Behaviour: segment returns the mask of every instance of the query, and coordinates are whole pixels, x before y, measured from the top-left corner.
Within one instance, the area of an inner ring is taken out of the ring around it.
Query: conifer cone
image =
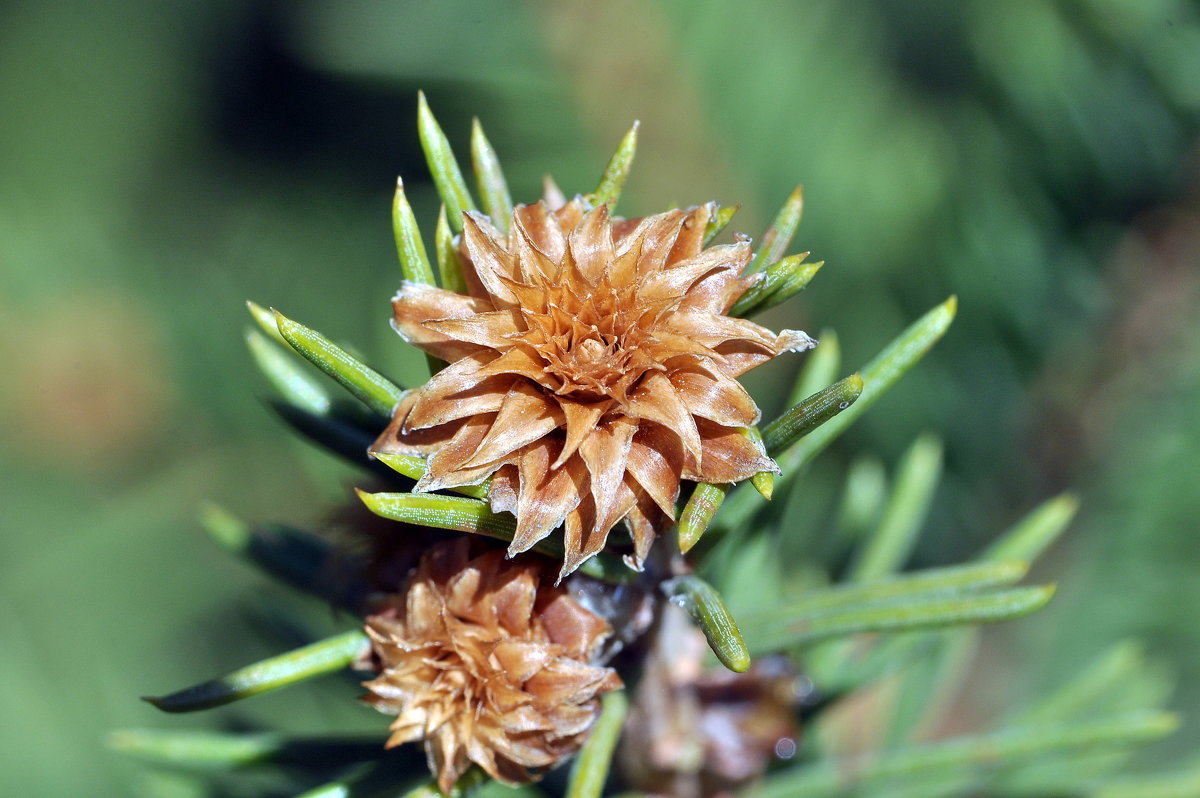
[[[705,249],[702,240],[715,207],[710,204],[632,220],[610,218],[607,204],[592,208],[579,196],[555,209],[546,202],[515,207],[510,234],[502,236],[483,215],[467,211],[460,246],[469,295],[406,281],[393,301],[395,330],[406,340],[450,365],[403,399],[372,452],[428,455],[428,470],[414,490],[429,491],[474,484],[492,476],[489,498],[493,510],[515,512],[518,526],[508,554],[523,552],[563,524],[566,575],[604,547],[611,528],[624,520],[634,542],[633,565],[640,567],[656,534],[673,520],[681,479],[729,484],[778,467],[744,430],[759,421],[760,411],[736,378],[782,352],[807,350],[816,342],[800,331],[776,333],[726,313],[759,276],[742,274],[752,254],[749,239]]]
[[[366,629],[372,644],[372,664],[380,674],[363,685],[369,690],[364,700],[383,712],[396,715],[387,747],[421,740],[440,788],[447,794],[473,761],[493,778],[512,784],[532,781],[536,770],[551,767],[578,750],[599,713],[598,695],[622,685],[614,670],[592,663],[611,630],[607,622],[582,607],[565,590],[550,586],[539,562],[505,561],[502,550],[479,551],[478,543],[462,537],[436,546],[423,557],[404,595],[366,621]]]
[[[623,774],[632,786],[655,798],[731,798],[764,773],[777,756],[795,751],[798,730],[795,713],[797,706],[796,677],[785,657],[769,657],[757,660],[747,673],[704,668],[706,645],[703,637],[676,606],[665,605],[622,736],[620,755]]]

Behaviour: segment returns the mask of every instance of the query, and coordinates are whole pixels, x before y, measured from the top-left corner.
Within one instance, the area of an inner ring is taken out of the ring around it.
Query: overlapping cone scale
[[[566,574],[603,548],[611,529],[623,520],[632,535],[634,566],[640,566],[656,534],[672,522],[681,479],[731,484],[777,466],[742,430],[758,421],[760,411],[736,378],[782,352],[809,349],[815,342],[802,332],[785,330],[778,335],[752,322],[724,315],[759,276],[742,274],[752,254],[749,240],[703,248],[705,228],[716,208],[711,204],[631,220],[610,218],[607,204],[591,208],[579,197],[553,208],[545,202],[514,208],[511,232],[503,236],[479,213],[466,212],[460,248],[469,293],[465,295],[406,281],[393,299],[394,327],[405,340],[450,364],[402,402],[372,451],[428,455],[428,471],[415,490],[429,491],[477,483],[492,476],[489,498],[493,510],[515,512],[518,527],[509,554],[522,552],[563,525]]]
[[[551,767],[578,750],[599,714],[598,695],[622,685],[614,670],[591,663],[611,631],[609,624],[580,605],[564,590],[550,586],[537,561],[506,561],[501,551],[473,553],[471,540],[461,538],[436,545],[422,560],[403,595],[367,620],[366,629],[372,644],[371,665],[379,671],[378,677],[363,684],[370,691],[363,699],[381,711],[396,715],[387,746],[421,740],[440,788],[447,795],[473,762],[494,778],[512,784],[526,783],[536,777],[533,771]]]

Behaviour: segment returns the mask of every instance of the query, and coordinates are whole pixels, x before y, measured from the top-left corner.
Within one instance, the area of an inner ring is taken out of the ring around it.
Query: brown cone
[[[566,574],[604,547],[611,527],[624,520],[634,542],[633,562],[640,567],[656,534],[671,522],[682,479],[730,484],[777,467],[760,445],[739,431],[759,421],[760,411],[736,378],[782,352],[807,349],[815,343],[804,333],[786,330],[778,335],[752,322],[724,315],[759,276],[741,274],[752,253],[748,240],[704,249],[702,240],[714,206],[675,210],[637,220],[612,220],[606,205],[588,210],[578,197],[553,211],[545,202],[514,208],[512,231],[503,237],[480,214],[466,213],[461,247],[470,296],[407,281],[393,300],[395,329],[404,339],[451,364],[403,401],[372,451],[429,455],[429,469],[415,490],[429,491],[477,483],[492,475],[491,508],[517,514],[517,529],[509,554],[526,550],[563,524]]]
[[[447,794],[473,761],[494,778],[514,785],[536,778],[530,771],[551,767],[578,750],[599,713],[598,695],[622,685],[614,670],[590,662],[611,630],[608,623],[582,607],[563,590],[549,587],[539,565],[507,561],[499,550],[472,556],[473,541],[460,539],[437,545],[422,560],[404,596],[398,596],[394,607],[366,620],[378,677],[363,684],[370,691],[363,699],[382,712],[396,715],[387,747],[421,740],[440,788]]]
[[[621,738],[620,758],[623,775],[632,786],[656,798],[732,798],[761,776],[776,757],[793,754],[799,731],[796,720],[796,677],[785,657],[759,657],[747,673],[734,673],[724,669],[706,670],[702,667],[708,649],[704,639],[680,608],[666,605]]]

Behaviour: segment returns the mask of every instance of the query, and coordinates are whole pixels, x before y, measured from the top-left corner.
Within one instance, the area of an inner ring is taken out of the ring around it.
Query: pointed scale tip
[[[773,221],[760,238],[758,251],[746,270],[749,273],[759,272],[775,264],[783,258],[800,224],[803,213],[803,187],[798,185],[788,196]]]
[[[594,553],[585,557],[580,557],[578,552],[574,555],[565,555],[555,582],[555,587],[559,586],[564,579],[579,569],[585,563],[597,555]]]
[[[942,307],[953,317],[956,315],[958,302],[957,296],[956,294],[951,296],[943,303]]]

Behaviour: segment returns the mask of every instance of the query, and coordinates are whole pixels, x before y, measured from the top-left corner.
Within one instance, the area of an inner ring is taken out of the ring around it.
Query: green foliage
[[[606,203],[615,208],[625,182],[631,170],[637,147],[638,122],[635,122],[619,143],[617,148],[605,169],[595,191],[589,196],[595,206]]]
[[[799,226],[803,211],[803,187],[798,185],[790,194],[773,222],[766,230],[757,242],[758,250],[747,269],[748,273],[755,273],[776,265],[785,254]]]
[[[298,683],[307,679],[344,669],[362,653],[367,642],[366,634],[356,629],[238,669],[222,677],[160,697],[146,697],[147,701],[165,712],[188,712],[211,708]]]
[[[53,1],[9,7],[0,38],[0,99],[12,123],[0,127],[0,333],[10,377],[0,394],[5,626],[11,641],[0,654],[6,771],[17,794],[203,796],[209,789],[178,774],[143,776],[94,745],[108,727],[153,723],[153,710],[127,698],[157,675],[182,682],[298,643],[251,626],[237,606],[264,607],[273,588],[195,535],[195,507],[213,496],[248,518],[281,517],[308,527],[347,492],[348,466],[288,440],[251,397],[261,387],[248,372],[235,306],[248,293],[303,312],[315,328],[362,345],[368,361],[407,387],[425,378],[421,357],[401,352],[384,323],[397,276],[386,221],[391,176],[403,172],[416,216],[432,220],[439,204],[400,130],[417,87],[426,86],[460,155],[472,112],[484,116],[516,195],[531,200],[547,168],[566,186],[592,186],[601,151],[633,114],[646,122],[641,161],[660,171],[624,191],[623,207],[727,198],[746,202],[731,229],[760,229],[799,176],[811,199],[802,242],[832,263],[812,290],[763,321],[839,326],[848,365],[859,364],[925,306],[955,291],[965,312],[922,370],[766,503],[746,488],[731,496],[701,550],[750,520],[780,532],[741,541],[735,566],[758,591],[785,580],[795,592],[836,575],[854,545],[876,528],[896,456],[922,429],[937,429],[947,448],[947,472],[911,562],[921,568],[962,557],[1020,508],[1071,485],[1085,508],[1068,553],[1039,567],[1062,587],[1048,611],[1026,621],[1001,669],[1020,693],[1064,683],[1115,638],[1136,634],[1181,674],[1176,706],[1200,708],[1193,521],[1196,516],[1196,347],[1164,348],[1159,331],[1174,304],[1144,306],[1114,344],[1106,335],[1141,295],[1186,297],[1188,269],[1160,270],[1147,257],[1185,244],[1129,241],[1126,230],[1178,214],[1185,177],[1177,165],[1197,134],[1197,16],[1192,3],[815,2],[786,11],[748,3],[647,4],[635,35],[612,36],[612,12],[458,3],[312,7],[285,19],[271,7],[127,2],[93,8]],[[328,684],[302,699],[267,697],[189,721],[231,726],[358,730],[376,722]],[[296,361],[333,399],[332,412],[272,402],[281,417],[358,465],[376,431],[315,372]],[[1113,777],[1099,795],[1184,795],[1195,782],[1194,762],[1163,776]],[[767,411],[792,406],[849,371],[836,368],[787,397],[765,382],[754,390]],[[449,218],[437,246],[441,284],[455,289]],[[954,651],[917,633],[914,644],[889,646],[890,675],[903,651]],[[978,711],[996,697],[973,688],[958,704]],[[1085,363],[1122,376],[1115,396]],[[58,635],[64,603],[79,613],[70,635]],[[810,367],[837,350],[825,332]],[[265,793],[300,792],[292,778],[262,788]],[[727,206],[708,230],[714,237],[738,208]],[[1184,726],[1176,749],[1194,749],[1195,733]],[[640,65],[638,81],[619,80],[627,64]],[[329,620],[324,607],[306,618],[316,629]],[[1129,281],[1116,275],[1116,260],[1134,266]]]
[[[456,247],[455,240],[448,221],[445,205],[442,205],[439,212],[435,235],[437,257],[442,287],[461,293],[466,291],[466,284]]]
[[[427,459],[418,456],[395,453],[377,453],[372,456],[395,471],[415,481],[419,480],[427,471]],[[486,481],[478,485],[459,486],[452,489],[454,492],[478,499],[486,498],[488,482]]]
[[[613,691],[603,696],[601,713],[587,741],[573,762],[568,786],[564,798],[600,798],[628,709],[628,700],[623,691]]]
[[[327,540],[303,530],[277,525],[254,528],[217,506],[208,506],[202,513],[200,521],[210,537],[221,549],[299,590],[320,596],[339,605],[345,604],[342,592],[330,579],[329,566],[335,555],[334,546]]]
[[[366,761],[378,758],[379,741],[377,736],[356,739],[310,738],[286,737],[277,733],[233,734],[202,731],[168,731],[149,729],[131,729],[113,732],[107,739],[109,748],[151,763],[181,768],[205,770],[237,768],[273,764],[301,764],[321,760],[333,762]]]
[[[859,397],[863,389],[862,379],[857,375],[851,375],[803,400],[769,424],[762,435],[764,447],[771,456],[777,457],[796,442],[851,406]],[[680,550],[685,554],[698,542],[724,501],[725,497],[734,486],[727,484],[699,483],[695,488],[680,515],[677,531]]]
[[[429,108],[425,95],[419,92],[418,125],[420,139],[432,177],[445,207],[451,228],[455,233],[462,232],[462,217],[464,212],[476,208],[448,140]]]
[[[1075,512],[1074,500],[1062,497],[1043,505],[990,546],[973,564],[899,575],[914,549],[942,475],[942,441],[925,434],[902,456],[886,500],[878,475],[864,488],[860,470],[850,474],[843,496],[869,495],[875,523],[856,536],[845,572],[808,574],[812,586],[795,592],[778,561],[771,568],[779,578],[757,581],[751,590],[738,583],[747,572],[737,567],[769,552],[770,524],[735,526],[694,554],[695,565],[714,574],[716,587],[677,559],[671,567],[678,574],[657,583],[665,598],[688,612],[721,665],[738,674],[749,670],[752,656],[786,653],[832,696],[868,689],[886,676],[898,676],[902,697],[885,723],[882,753],[847,756],[820,748],[838,718],[815,717],[817,741],[806,760],[773,774],[746,796],[829,795],[881,788],[880,795],[952,795],[982,787],[1053,783],[1057,789],[1087,788],[1130,747],[1165,736],[1178,725],[1174,715],[1142,707],[1105,709],[1095,720],[1080,712],[1128,669],[1129,655],[1120,650],[1053,696],[1014,714],[1007,724],[987,735],[915,745],[912,738],[931,723],[932,709],[946,707],[978,648],[974,625],[1014,620],[1043,608],[1055,593],[1052,586],[1015,586],[1035,558],[1062,532]],[[794,489],[799,472],[921,360],[954,320],[957,300],[953,296],[904,330],[858,373],[818,390],[763,428],[745,430],[782,464],[787,485]],[[344,668],[362,656],[368,637],[354,629],[149,702],[171,713],[219,706]],[[409,525],[513,540],[517,524],[512,514],[493,512],[482,498],[485,486],[474,486],[470,496],[356,490],[372,514]],[[296,531],[280,528],[267,536],[214,509],[205,520],[213,539],[226,550],[299,588],[320,594],[318,572],[335,554]],[[274,312],[281,338],[375,413],[377,428],[403,394],[399,388],[324,337]],[[132,732],[114,738],[115,746],[139,755],[230,767],[274,762],[288,744],[275,737],[158,737]],[[626,697],[618,692],[605,695],[601,717],[574,765],[564,794],[570,798],[600,798],[627,711]],[[328,395],[290,362],[266,336],[253,331],[249,344],[257,362],[294,411],[317,419],[340,420]],[[304,795],[344,795],[394,789],[416,778],[407,796],[437,795],[432,781],[378,763],[309,790]],[[449,146],[421,94],[418,127],[444,203],[469,202]],[[732,486],[700,483],[679,515],[679,551],[694,550]],[[792,268],[784,254],[800,219],[801,195],[797,189],[767,232],[750,270]],[[411,209],[398,188],[394,219],[406,279],[434,280]],[[497,162],[476,121],[473,138],[473,165],[489,205],[508,195]],[[613,157],[592,200],[614,203],[629,172],[636,143],[636,123]],[[841,359],[835,335],[828,351],[803,372],[794,391],[812,390],[836,373]],[[584,564],[580,572],[616,585],[634,578],[610,555],[603,552]],[[385,454],[382,462],[400,477],[419,480],[426,471],[421,458]],[[439,219],[439,264],[454,258],[444,207]],[[563,542],[553,535],[534,547],[557,559],[563,557]],[[475,769],[454,788],[464,794],[486,779]],[[743,606],[741,629],[719,587]],[[755,478],[761,498],[771,498],[774,483]],[[261,325],[269,323],[257,305],[250,309]],[[864,635],[880,636],[862,654]],[[373,421],[361,416],[355,420],[365,433]],[[762,306],[778,289],[754,298]]]
[[[493,513],[484,501],[471,498],[419,493],[369,493],[359,490],[359,497],[370,511],[385,518],[415,525],[481,535],[511,542],[516,530],[516,519],[511,513]],[[622,582],[632,578],[628,568],[611,556],[601,553],[580,566],[581,572],[608,581]],[[561,539],[552,536],[536,543],[533,548],[561,561],[564,552]]]
[[[913,796],[960,795],[987,785],[996,770],[1044,757],[1073,755],[1079,752],[1139,744],[1159,739],[1177,729],[1178,719],[1169,713],[1148,712],[1128,715],[1101,722],[1007,730],[988,735],[895,750],[883,756],[836,760],[774,776],[748,795],[754,798],[809,798],[855,794],[875,788],[909,787]],[[1089,787],[1090,778],[1085,773],[1083,781],[1067,788]]]
[[[762,279],[742,296],[731,309],[730,315],[739,316],[749,316],[766,310],[785,301],[806,288],[823,265],[823,262],[804,263],[807,253],[784,257],[767,268]]]
[[[399,387],[337,346],[320,334],[283,316],[276,311],[275,316],[281,335],[297,352],[335,380],[371,410],[383,417],[388,417],[405,393]]]
[[[392,216],[395,239],[404,279],[413,282],[432,285],[437,283],[412,209],[405,192],[402,180],[398,179],[393,201]]]
[[[704,244],[707,245],[730,223],[741,206],[731,206],[729,207],[718,207],[710,220],[707,224],[704,239]]]
[[[671,601],[684,609],[702,631],[711,649],[722,665],[734,672],[743,673],[749,668],[751,661],[742,634],[720,595],[712,586],[693,574],[686,574],[663,582],[662,589]]]

